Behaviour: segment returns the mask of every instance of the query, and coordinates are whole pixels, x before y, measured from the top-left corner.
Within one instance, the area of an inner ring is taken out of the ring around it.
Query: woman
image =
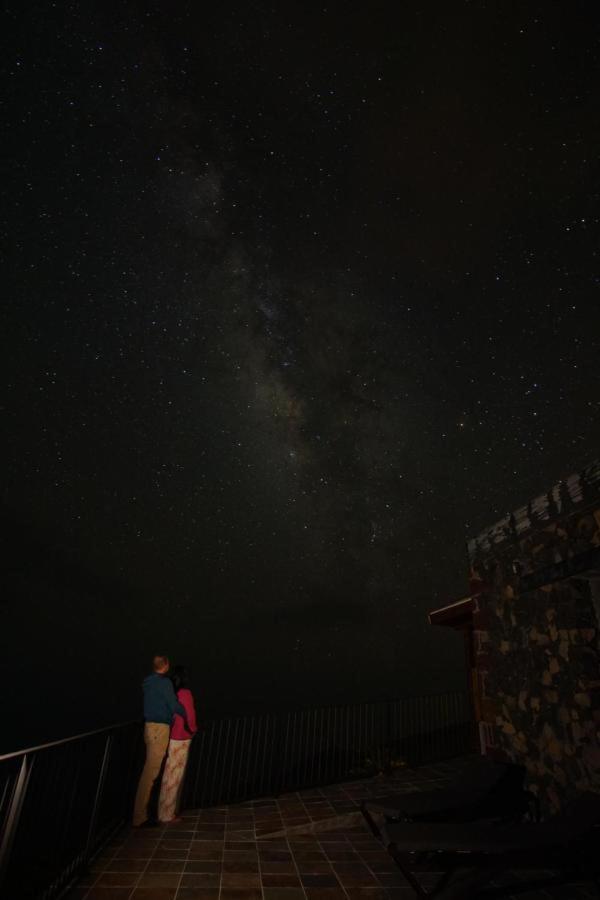
[[[175,666],[170,674],[178,700],[186,711],[186,719],[178,714],[174,715],[170,733],[170,739],[161,788],[158,811],[158,817],[161,823],[166,824],[179,821],[176,812],[179,801],[192,738],[197,730],[195,709],[193,696],[189,688],[186,670],[183,666]]]

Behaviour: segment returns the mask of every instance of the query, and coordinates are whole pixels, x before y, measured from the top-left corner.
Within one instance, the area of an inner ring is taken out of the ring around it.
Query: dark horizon
[[[595,111],[600,62],[596,38],[600,12],[578,0],[567,9],[538,2],[522,8],[376,3],[362,12],[335,5],[312,11],[295,2],[282,11],[265,4],[197,10],[190,2],[108,4],[87,0],[66,10],[10,11],[8,121],[2,214],[8,289],[1,313],[7,375],[2,406],[4,479],[0,516],[8,560],[2,603],[2,669],[9,691],[7,749],[139,714],[139,682],[159,648],[190,668],[200,710],[211,713],[419,693],[464,685],[460,636],[427,625],[427,611],[468,593],[466,539],[600,455],[598,118]]]
[[[29,642],[27,652],[21,653],[19,640],[9,650],[3,674],[10,683],[27,686],[27,704],[18,690],[4,700],[15,727],[2,733],[1,754],[132,719],[141,721],[141,681],[150,670],[153,652],[167,652],[173,664],[184,663],[189,669],[201,716],[211,718],[348,703],[465,689],[462,637],[449,634],[431,635],[444,657],[421,672],[418,683],[408,661],[396,667],[397,680],[389,684],[389,672],[381,662],[371,674],[361,667],[362,682],[347,682],[352,654],[364,650],[364,631],[346,650],[346,666],[338,674],[339,654],[334,660],[326,643],[321,643],[322,661],[318,670],[306,676],[306,682],[294,681],[286,655],[285,637],[291,621],[306,634],[303,618],[311,608],[290,612],[247,614],[237,625],[261,636],[262,661],[253,659],[253,683],[245,683],[241,670],[231,664],[232,648],[214,646],[212,641],[227,632],[227,622],[216,615],[203,617],[202,645],[212,650],[199,660],[195,635],[183,635],[174,628],[161,640],[156,622],[151,624],[139,635],[133,628],[119,636],[119,611],[130,601],[143,601],[131,586],[85,568],[56,544],[46,546],[15,526],[4,510],[2,518],[4,545],[9,548],[8,587],[25,602],[36,621],[36,644]],[[328,609],[330,622],[323,622],[322,608],[315,602],[314,610],[326,635],[339,619],[346,628],[369,625],[360,606]],[[2,612],[8,640],[23,624],[23,608],[7,602]],[[81,601],[85,607],[85,626],[96,634],[94,653],[90,654],[87,642],[77,645],[83,625],[81,616],[72,617]],[[286,674],[286,694],[275,681],[277,674]],[[32,683],[32,658],[36,660],[39,683]],[[106,685],[118,685],[118,691],[104,689]],[[229,654],[229,664],[223,669],[223,659]],[[120,661],[115,669],[114,656]]]

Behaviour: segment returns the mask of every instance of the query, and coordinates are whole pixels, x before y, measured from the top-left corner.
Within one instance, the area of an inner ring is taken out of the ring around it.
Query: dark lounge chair
[[[424,792],[397,793],[364,801],[361,807],[362,813],[374,834],[380,837],[380,829],[376,821],[376,816],[388,822],[400,821],[465,822],[481,819],[500,819],[518,821],[529,811],[536,817],[535,798],[524,790],[525,769],[521,766],[494,762],[488,758],[482,756],[472,758],[464,765],[454,782],[447,788]]]
[[[381,835],[384,843],[400,870],[419,898],[431,898],[439,895],[455,873],[466,869],[479,876],[485,869],[488,885],[495,871],[504,873],[508,870],[553,870],[537,880],[498,887],[477,888],[476,897],[497,897],[546,886],[582,880],[592,880],[600,897],[600,861],[598,849],[600,834],[600,794],[587,792],[580,795],[562,814],[542,823],[529,822],[515,825],[487,823],[412,823],[390,824],[383,826]],[[415,872],[432,870],[432,859],[435,870],[441,873],[435,885],[427,890],[417,879]],[[461,888],[460,898],[474,896]]]

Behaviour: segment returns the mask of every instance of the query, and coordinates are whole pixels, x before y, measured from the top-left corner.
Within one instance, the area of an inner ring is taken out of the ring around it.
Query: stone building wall
[[[600,463],[596,463],[529,503],[469,542],[474,610],[475,663],[478,676],[482,719],[493,726],[495,747],[506,757],[526,765],[531,788],[538,793],[545,814],[557,810],[576,792],[585,788],[600,789]]]

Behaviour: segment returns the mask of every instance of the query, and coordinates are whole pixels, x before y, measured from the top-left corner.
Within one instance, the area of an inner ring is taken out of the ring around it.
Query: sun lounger
[[[379,836],[380,830],[376,821],[378,817],[386,821],[450,821],[457,822],[488,818],[519,821],[530,808],[535,805],[533,796],[524,790],[525,769],[519,765],[496,763],[485,757],[475,757],[466,763],[452,784],[447,788],[424,792],[396,793],[364,801],[361,807],[364,817],[375,835]],[[532,814],[535,819],[535,809]]]
[[[384,825],[381,830],[381,839],[418,898],[430,898],[438,895],[458,870],[487,870],[491,880],[493,871],[522,870],[553,870],[534,883],[521,880],[515,885],[487,889],[477,895],[482,897],[501,896],[553,884],[567,883],[576,880],[592,880],[598,889],[600,885],[600,862],[597,842],[600,837],[600,794],[587,792],[580,795],[563,814],[541,823],[530,822],[514,825],[487,823],[405,823]],[[417,879],[415,872],[431,869],[432,858],[436,871],[441,873],[436,884],[427,890]]]

